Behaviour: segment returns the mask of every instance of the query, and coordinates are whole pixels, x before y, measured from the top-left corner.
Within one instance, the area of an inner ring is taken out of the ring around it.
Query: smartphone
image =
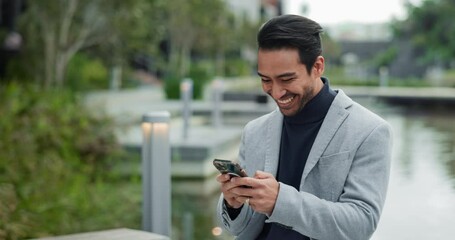
[[[230,160],[214,159],[213,161],[213,165],[218,169],[220,173],[224,174],[228,174],[235,177],[247,177],[247,175],[244,169],[241,168],[239,164],[231,161]]]

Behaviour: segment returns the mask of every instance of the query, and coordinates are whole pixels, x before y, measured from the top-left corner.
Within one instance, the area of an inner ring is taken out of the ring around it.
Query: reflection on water
[[[172,237],[173,240],[207,240],[211,239],[222,240],[231,240],[234,238],[225,232],[223,232],[216,217],[216,206],[221,192],[217,191],[208,195],[202,194],[198,196],[188,192],[186,193],[173,193],[172,200],[172,226],[173,224]],[[189,186],[181,180],[181,181],[173,181],[173,188],[177,188],[183,186]],[[201,186],[208,185],[201,180]],[[215,181],[214,177],[213,179],[207,179],[204,181]]]
[[[455,239],[455,228],[453,224],[455,217],[455,134],[455,111],[425,107],[417,108],[393,107],[369,101],[360,102],[376,112],[387,120],[392,126],[394,133],[394,147],[389,189],[387,200],[379,226],[372,239],[376,240],[403,239]],[[213,228],[219,226],[215,216],[215,208],[218,197],[218,192],[213,195],[202,197],[174,196],[173,201],[173,225],[176,239],[234,239],[225,233],[218,237],[214,236],[212,232]],[[184,231],[193,232],[192,238],[184,238]],[[185,231],[192,222],[193,228]],[[215,179],[209,179],[206,181],[215,181]]]
[[[394,131],[394,148],[390,182],[388,195],[382,218],[378,228],[372,239],[453,239],[455,235],[455,229],[452,224],[455,217],[455,125],[454,123],[455,113],[449,110],[424,108],[416,109],[407,109],[403,108],[396,111],[380,111],[379,113],[391,123]]]

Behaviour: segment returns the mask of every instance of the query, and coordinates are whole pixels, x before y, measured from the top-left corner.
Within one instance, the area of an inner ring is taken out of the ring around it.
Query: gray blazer
[[[273,222],[294,230],[313,239],[337,239],[362,240],[369,239],[377,227],[386,196],[390,167],[392,145],[391,126],[381,118],[352,100],[343,91],[339,90],[324,120],[310,152],[303,172],[299,191],[291,186],[280,183],[278,197],[272,214],[268,216],[253,211],[248,205],[244,205],[239,215],[233,221],[229,217],[221,195],[217,208],[217,214],[226,230],[240,239],[251,240],[256,238],[261,231],[265,222]],[[239,162],[246,170],[249,176],[253,176],[257,169],[276,175],[278,166],[283,114],[277,109],[272,112],[248,123],[243,131],[239,152]]]

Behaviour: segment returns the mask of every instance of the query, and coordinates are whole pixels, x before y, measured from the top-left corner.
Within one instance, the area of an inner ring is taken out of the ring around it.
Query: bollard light
[[[379,70],[380,83],[380,87],[387,87],[388,85],[389,75],[389,71],[388,67],[381,67]]]
[[[182,82],[180,86],[181,95],[181,99],[183,104],[182,110],[183,122],[183,139],[187,140],[188,136],[188,133],[190,125],[190,119],[192,114],[191,105],[192,100],[193,96],[193,83],[192,79],[188,78],[187,78],[182,81]]]
[[[222,126],[222,104],[223,86],[224,88],[222,79],[217,79],[213,81],[212,90],[213,97],[212,116],[212,125],[217,128]]]
[[[142,177],[143,199],[143,230],[171,237],[171,173],[170,150],[170,136],[169,131],[170,113],[166,111],[160,111],[158,112],[153,112],[143,115],[142,124],[143,137],[142,156]]]

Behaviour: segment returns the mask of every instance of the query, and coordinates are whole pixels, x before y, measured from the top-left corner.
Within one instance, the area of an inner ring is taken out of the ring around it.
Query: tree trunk
[[[222,50],[218,50],[216,56],[216,69],[215,71],[217,76],[225,76],[225,67],[224,69],[225,63],[225,56],[223,51]]]
[[[188,77],[189,72],[191,65],[191,57],[190,52],[191,54],[191,49],[189,46],[185,45],[183,47],[182,45],[180,56],[180,70],[179,70],[181,77]]]
[[[115,91],[120,89],[122,80],[122,66],[119,64],[117,64],[113,66],[111,70],[110,85],[110,89]]]
[[[49,89],[53,84],[54,78],[54,70],[53,72],[55,61],[55,54],[56,50],[55,33],[50,26],[43,34],[44,36],[44,75],[43,84],[45,89]]]
[[[180,57],[179,56],[179,52],[180,52],[176,44],[171,40],[170,47],[170,51],[168,71],[171,73],[177,73],[177,75],[181,73],[179,71],[178,73],[179,65],[179,61]],[[175,77],[181,78],[181,76],[177,76]],[[172,75],[173,78],[176,75]]]
[[[64,86],[64,82],[66,70],[66,68],[68,64],[68,60],[65,53],[60,52],[56,58],[57,60],[55,64],[55,83],[56,87],[61,88]]]

